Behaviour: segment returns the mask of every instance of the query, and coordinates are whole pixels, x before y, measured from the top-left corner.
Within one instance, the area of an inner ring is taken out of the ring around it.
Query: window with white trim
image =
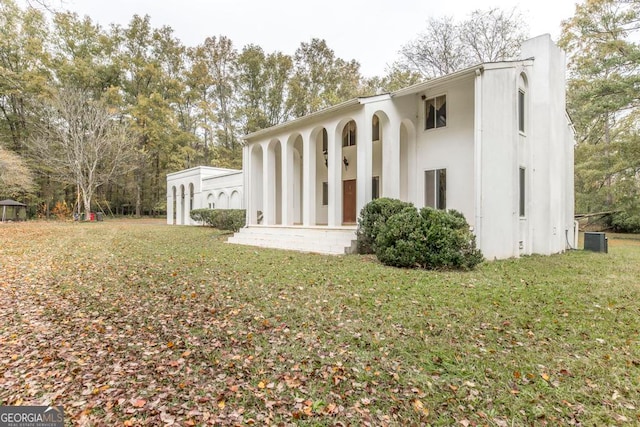
[[[434,170],[429,170],[425,171],[425,206],[432,207],[437,209],[446,210],[446,169],[436,169]]]
[[[446,95],[436,97],[425,100],[425,130],[444,127],[446,126]]]

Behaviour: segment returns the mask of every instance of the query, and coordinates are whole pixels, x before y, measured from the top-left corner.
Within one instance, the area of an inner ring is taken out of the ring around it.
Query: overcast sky
[[[258,44],[267,52],[279,51],[292,55],[301,42],[307,42],[313,37],[324,39],[337,56],[346,60],[356,59],[361,65],[361,71],[365,76],[384,75],[387,65],[395,60],[402,45],[415,38],[425,27],[428,18],[450,15],[464,20],[472,10],[496,7],[509,10],[516,6],[528,24],[531,37],[549,32],[555,41],[560,33],[561,21],[572,16],[575,9],[575,0],[532,0],[526,1],[502,0],[269,0],[62,0],[62,7],[90,17],[105,27],[114,22],[126,26],[133,14],[150,15],[153,27],[165,25],[172,27],[176,36],[187,46],[197,45],[210,36],[224,35],[230,38],[238,50],[250,43]]]

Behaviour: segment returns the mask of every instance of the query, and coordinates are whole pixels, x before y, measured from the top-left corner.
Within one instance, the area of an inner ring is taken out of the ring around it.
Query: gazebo
[[[26,220],[26,205],[17,201],[9,199],[4,200],[0,201],[1,219],[2,222],[11,221],[17,221]]]

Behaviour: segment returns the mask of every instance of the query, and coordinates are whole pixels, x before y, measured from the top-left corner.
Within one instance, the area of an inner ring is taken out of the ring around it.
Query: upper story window
[[[344,128],[342,133],[342,137],[343,147],[354,146],[356,145],[356,123],[352,120],[346,124]]]
[[[523,133],[525,132],[525,93],[522,89],[518,91],[518,123],[519,131]]]
[[[432,129],[446,126],[446,95],[436,97],[425,100],[425,129]]]
[[[528,126],[527,121],[527,91],[528,85],[527,78],[524,72],[519,75],[518,90],[517,103],[518,125],[518,129],[521,134],[525,133]]]

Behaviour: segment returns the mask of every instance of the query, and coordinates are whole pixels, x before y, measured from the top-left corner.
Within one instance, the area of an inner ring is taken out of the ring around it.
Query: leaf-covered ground
[[[632,425],[640,422],[640,240],[611,238],[609,255],[578,251],[558,256],[491,262],[470,273],[407,271],[382,266],[369,256],[332,257],[229,245],[215,230],[199,227],[173,227],[143,222],[107,222],[84,224],[38,222],[0,225],[0,405],[63,404],[69,425],[479,425]]]

